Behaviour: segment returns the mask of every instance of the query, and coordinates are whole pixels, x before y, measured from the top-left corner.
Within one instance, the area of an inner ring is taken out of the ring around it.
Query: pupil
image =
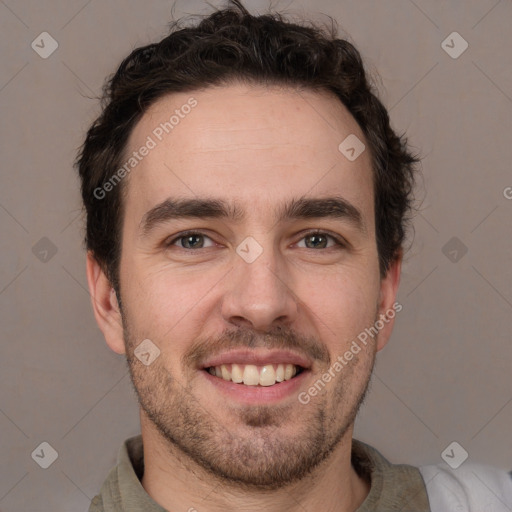
[[[199,239],[201,235],[190,235],[185,238],[185,244],[186,248],[191,248],[190,246],[194,247],[196,244],[190,242],[193,241],[195,239]]]
[[[318,242],[319,239],[325,239],[325,237],[317,235],[310,235],[309,238],[311,240],[316,240]],[[313,248],[318,246],[318,244],[314,242],[311,244]]]

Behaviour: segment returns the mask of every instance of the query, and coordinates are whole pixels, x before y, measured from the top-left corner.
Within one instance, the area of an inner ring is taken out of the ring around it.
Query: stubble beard
[[[167,446],[171,457],[176,457],[192,469],[197,465],[222,484],[242,489],[275,490],[303,479],[328,458],[353,424],[358,411],[366,396],[375,359],[374,351],[366,355],[366,362],[358,367],[356,358],[352,361],[354,365],[345,368],[336,376],[333,390],[315,397],[306,405],[299,404],[298,400],[291,405],[277,405],[237,406],[226,404],[229,414],[222,414],[221,418],[237,416],[236,430],[218,420],[201,404],[194,394],[191,382],[184,386],[177,382],[162,364],[160,357],[147,368],[132,354],[137,340],[123,321],[128,365],[133,385],[141,408],[157,430]],[[358,389],[352,395],[347,391],[352,390],[355,371],[363,372]],[[293,424],[295,428],[293,437],[285,434],[285,426]]]

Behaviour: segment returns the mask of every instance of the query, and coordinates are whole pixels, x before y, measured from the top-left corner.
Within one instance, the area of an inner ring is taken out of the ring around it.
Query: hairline
[[[175,91],[165,91],[156,97],[140,111],[135,121],[130,127],[126,142],[114,167],[116,169],[129,158],[128,155],[133,146],[131,146],[133,135],[137,127],[150,110],[159,102],[174,95],[220,89],[236,84],[241,84],[256,88],[260,87],[280,90],[307,91],[333,98],[342,106],[359,128],[363,137],[367,149],[370,153],[370,168],[372,184],[374,214],[377,215],[377,179],[377,170],[372,141],[366,135],[365,131],[351,111],[335,91],[325,86],[305,83],[301,80],[285,79],[278,77],[272,77],[260,78],[244,72],[239,73],[235,72],[220,79],[214,83],[199,87],[193,86],[185,86]],[[129,174],[119,184],[114,193],[118,193],[120,207],[119,214],[116,220],[117,224],[117,258],[114,264],[112,279],[120,290],[120,267],[122,255],[123,233],[130,176]],[[377,219],[375,217],[375,237],[377,246],[380,268],[380,253],[378,241]]]

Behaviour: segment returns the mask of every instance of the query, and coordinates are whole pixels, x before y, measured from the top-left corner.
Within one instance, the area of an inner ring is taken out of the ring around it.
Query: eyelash
[[[317,230],[313,230],[303,234],[302,238],[299,241],[309,236],[317,235],[321,235],[326,236],[334,241],[338,248],[346,248],[348,244],[341,238],[330,233],[325,231]],[[193,235],[201,235],[211,239],[207,234],[200,231],[193,231],[191,230],[180,233],[171,240],[164,242],[165,247],[168,248],[174,245],[174,243],[178,241],[183,238]],[[182,247],[177,247],[184,251],[196,252],[200,249],[204,249],[206,248],[193,249],[189,249]],[[323,250],[332,249],[335,247],[328,247]],[[306,247],[306,249],[316,250],[318,249],[310,248],[312,249]]]

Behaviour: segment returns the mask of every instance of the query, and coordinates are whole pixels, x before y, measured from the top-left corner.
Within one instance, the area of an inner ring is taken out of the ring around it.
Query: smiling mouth
[[[297,376],[304,371],[304,368],[294,364],[268,364],[264,365],[238,364],[223,364],[219,366],[212,366],[204,369],[211,375],[222,379],[226,381],[248,386],[260,386],[267,387],[276,385],[282,382],[290,380]]]

